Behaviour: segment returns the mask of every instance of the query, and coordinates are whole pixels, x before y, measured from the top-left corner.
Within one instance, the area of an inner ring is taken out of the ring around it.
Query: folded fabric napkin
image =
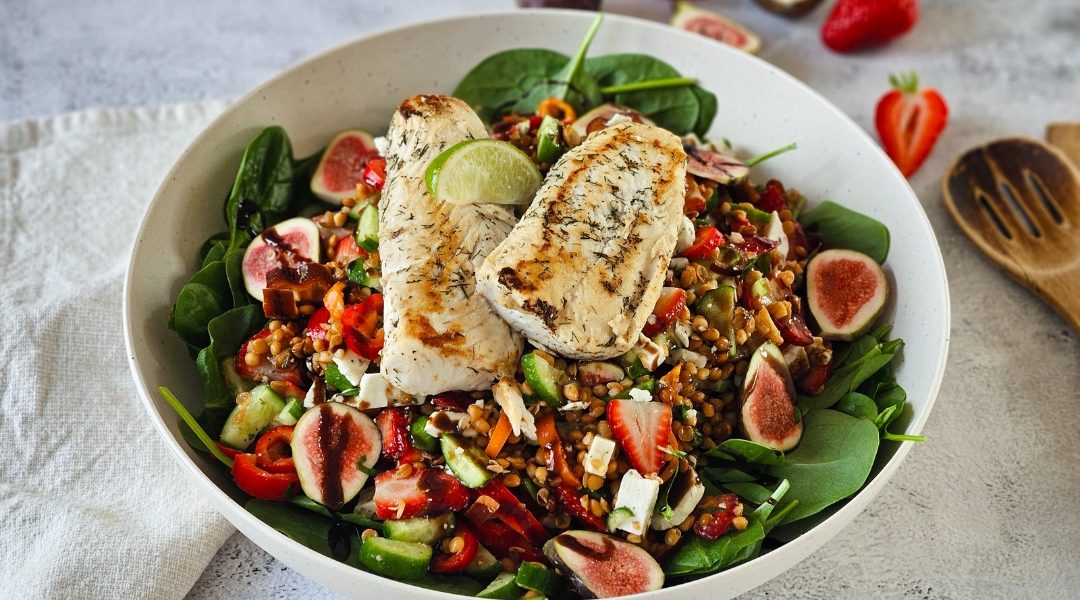
[[[0,125],[0,423],[0,597],[37,598],[183,598],[233,529],[187,480],[147,418],[126,363],[120,299],[130,248],[147,204],[184,147],[227,106],[226,101],[146,109],[96,110]]]

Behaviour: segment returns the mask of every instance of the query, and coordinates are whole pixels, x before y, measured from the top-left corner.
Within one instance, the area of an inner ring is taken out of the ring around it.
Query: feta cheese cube
[[[692,329],[690,323],[686,321],[676,321],[673,328],[673,333],[680,346],[684,348],[688,346]]]
[[[640,334],[637,345],[632,349],[638,356],[644,368],[651,372],[655,370],[666,360],[668,352],[665,348],[653,342],[647,337],[642,334]]]
[[[634,388],[629,389],[629,396],[631,400],[643,402],[648,402],[652,400],[652,395],[647,391],[642,389]]]
[[[696,232],[693,222],[687,217],[683,216],[680,225],[675,251],[676,254],[680,254],[694,244]]]
[[[788,238],[783,229],[781,220],[777,212],[773,211],[769,222],[765,232],[764,237],[778,241],[780,243],[775,250],[782,256],[786,257],[789,249],[789,243]]]
[[[616,446],[615,441],[596,435],[593,438],[585,458],[584,465],[584,472],[601,477],[606,477],[607,471]]]
[[[337,366],[340,373],[354,386],[358,386],[370,363],[370,360],[364,358],[358,354],[350,350],[346,350],[342,356],[334,355],[333,361]]]
[[[517,383],[511,379],[503,378],[492,387],[494,399],[506,415],[511,425],[514,435],[523,435],[526,439],[536,442],[536,432],[534,416],[527,410]]]
[[[364,373],[360,379],[359,386],[359,393],[357,397],[359,404],[358,408],[365,410],[373,408],[383,408],[389,406],[392,393],[392,388],[388,381],[378,373]]]
[[[661,481],[657,476],[642,477],[640,473],[634,469],[630,469],[623,476],[613,510],[622,507],[626,507],[633,513],[633,517],[621,524],[618,529],[637,535],[643,535],[649,526],[658,496]]]

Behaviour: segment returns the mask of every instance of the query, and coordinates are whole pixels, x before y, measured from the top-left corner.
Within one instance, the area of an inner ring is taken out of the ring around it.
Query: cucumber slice
[[[620,363],[626,370],[627,376],[633,380],[644,375],[649,374],[649,371],[644,367],[640,358],[636,352],[629,350],[618,359]]]
[[[441,515],[400,520],[388,520],[384,522],[383,527],[388,538],[399,541],[428,544],[433,544],[449,534],[453,529],[456,522],[454,513],[445,513]]]
[[[287,425],[285,426],[295,425],[304,411],[303,404],[303,400],[298,398],[290,398],[283,409],[273,420],[272,425]]]
[[[359,220],[360,216],[366,207],[370,205],[370,202],[367,200],[359,200],[349,209],[348,213],[348,217],[355,220]]]
[[[609,532],[614,532],[622,525],[635,516],[633,510],[626,506],[614,508],[609,514],[607,520],[607,524]]]
[[[443,434],[439,439],[443,455],[447,465],[456,477],[466,486],[470,488],[478,488],[483,486],[494,476],[493,472],[487,469],[489,458],[485,452],[472,440],[453,434]]]
[[[368,205],[360,214],[355,239],[358,245],[366,251],[371,252],[377,250],[379,245],[378,233],[379,231],[379,213],[378,208],[374,205]]]
[[[562,142],[562,138],[559,121],[554,116],[546,115],[541,122],[537,131],[537,159],[543,163],[553,164],[559,159],[566,150],[565,144]]]
[[[497,575],[493,581],[483,590],[476,595],[476,597],[483,598],[505,600],[516,600],[522,596],[524,591],[516,582],[514,573],[503,572]]]
[[[366,539],[360,550],[360,559],[362,563],[376,573],[398,580],[412,580],[421,578],[427,573],[430,560],[432,556],[432,547],[426,544],[407,542],[374,536]]]
[[[413,445],[420,450],[431,452],[435,450],[439,447],[439,440],[435,437],[430,435],[425,428],[429,417],[421,416],[411,423],[410,429]]]
[[[565,403],[558,381],[565,376],[563,372],[532,352],[521,357],[521,365],[526,381],[540,399],[555,408]]]
[[[464,570],[464,574],[471,577],[485,580],[498,575],[502,572],[502,564],[493,554],[484,547],[480,546],[476,557],[472,563]]]
[[[237,405],[228,417],[220,436],[220,442],[239,450],[245,450],[285,407],[285,400],[267,385],[261,384],[250,391],[250,400],[246,403]]]
[[[538,563],[527,561],[523,561],[515,578],[517,585],[523,588],[536,591],[547,596],[553,595],[566,585],[564,578],[553,571]]]

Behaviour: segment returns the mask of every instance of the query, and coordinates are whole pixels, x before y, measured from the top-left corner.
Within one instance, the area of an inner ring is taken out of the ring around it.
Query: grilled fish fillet
[[[380,247],[384,301],[385,344],[382,352],[381,373],[394,387],[413,395],[430,395],[447,391],[489,389],[499,376],[512,376],[522,351],[522,339],[475,289],[475,270],[511,230],[516,220],[505,208],[495,205],[461,205],[438,203],[428,194],[424,178],[427,166],[447,147],[467,139],[487,137],[486,128],[466,103],[446,96],[422,95],[404,101],[394,115],[388,132],[387,171],[380,207]]]
[[[684,206],[686,156],[679,138],[665,130],[644,124],[620,123],[593,134],[582,144],[567,152],[548,174],[534,202],[511,233],[489,256],[477,272],[477,288],[509,323],[539,347],[576,359],[602,359],[617,356],[633,347],[660,294],[669,261],[677,239]]]

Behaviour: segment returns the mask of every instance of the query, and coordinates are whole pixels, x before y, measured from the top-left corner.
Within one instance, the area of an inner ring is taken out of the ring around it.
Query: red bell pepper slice
[[[256,454],[241,453],[234,458],[232,474],[237,485],[244,492],[257,498],[272,500],[283,500],[293,495],[299,484],[299,479],[295,471],[291,473],[272,473],[258,467]]]
[[[224,444],[219,441],[214,441],[215,445],[229,458],[235,460],[236,456],[242,453],[242,451],[231,447]]]
[[[575,518],[584,525],[589,528],[599,532],[607,532],[607,525],[605,520],[593,514],[589,509],[582,505],[582,495],[578,493],[576,489],[566,484],[561,484],[552,488],[556,496],[557,501],[570,516]]]
[[[499,505],[495,512],[495,516],[533,544],[539,546],[546,542],[551,536],[544,527],[516,496],[497,478],[493,478],[486,484],[473,492],[478,496],[486,495],[496,501]]]
[[[386,174],[386,160],[380,157],[370,159],[365,166],[362,175],[363,181],[377,190],[382,190],[385,182]]]
[[[461,537],[464,541],[464,547],[458,552],[450,555],[440,554],[434,557],[430,566],[430,571],[438,573],[449,573],[462,571],[468,567],[476,558],[480,545],[478,537],[466,523],[458,522],[454,530],[455,537]]]
[[[723,236],[716,227],[702,227],[697,230],[694,243],[682,253],[683,257],[693,260],[705,257],[714,249],[718,247],[723,240]]]
[[[312,340],[321,340],[326,341],[329,336],[329,332],[327,328],[323,328],[322,325],[329,324],[331,317],[330,311],[324,306],[315,311],[309,318],[303,334]]]
[[[516,554],[517,559],[544,563],[548,562],[546,556],[529,543],[526,539],[504,523],[494,520],[489,520],[480,524],[474,524],[474,530],[481,543],[497,558],[516,558],[510,554]]]
[[[291,453],[291,440],[294,427],[282,425],[271,429],[262,435],[257,441],[255,453],[258,467],[268,472],[282,474],[297,473]]]
[[[346,307],[342,316],[343,334],[347,347],[352,351],[369,360],[376,360],[383,346],[383,338],[377,335],[383,311],[383,294],[373,294],[361,303]]]

